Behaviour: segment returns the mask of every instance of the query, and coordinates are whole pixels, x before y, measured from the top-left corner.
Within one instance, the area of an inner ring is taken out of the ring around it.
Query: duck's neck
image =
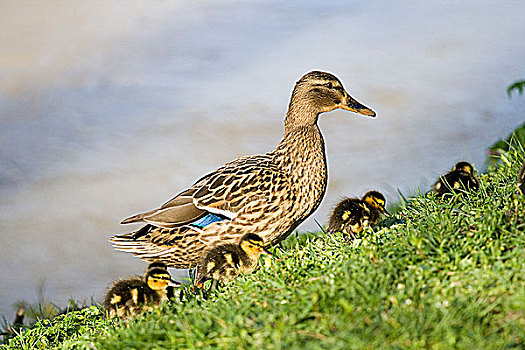
[[[293,103],[293,98],[289,108],[284,123],[285,129],[283,138],[277,147],[276,152],[289,158],[292,163],[307,161],[313,156],[317,156],[324,162],[325,157],[324,152],[324,141],[317,123],[319,113],[313,110],[309,104]]]
[[[302,200],[309,203],[304,211],[313,211],[318,205],[324,195],[326,189],[327,175],[326,161],[324,140],[317,124],[317,114],[313,115],[308,115],[309,111],[303,108],[299,114],[290,108],[285,121],[285,131],[284,136],[280,143],[275,150],[277,157],[281,158],[282,169],[290,174],[293,180],[293,185],[300,189]]]
[[[286,153],[290,159],[292,161],[296,160],[300,162],[304,158],[309,158],[313,155],[312,152],[316,155],[324,157],[324,140],[317,124],[293,125],[285,125],[285,131],[282,139],[276,149],[276,153]]]
[[[285,124],[285,139],[287,134],[292,131],[298,127],[305,126],[317,126],[317,122],[319,114],[318,110],[314,109],[313,104],[308,102],[305,98],[296,95],[298,94],[294,90],[292,97],[287,113],[284,124]]]

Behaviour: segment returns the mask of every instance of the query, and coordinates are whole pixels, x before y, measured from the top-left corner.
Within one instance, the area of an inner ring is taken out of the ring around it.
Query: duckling
[[[368,191],[361,199],[357,198],[345,198],[337,204],[331,212],[329,220],[328,233],[333,233],[341,231],[346,241],[350,241],[349,236],[353,239],[357,239],[356,235],[360,234],[365,226],[375,226],[379,221],[381,214],[390,215],[385,208],[386,199],[382,194],[376,191]]]
[[[454,165],[454,167],[447,173],[441,176],[439,180],[433,185],[432,189],[438,196],[442,196],[448,193],[452,193],[458,191],[476,191],[479,187],[479,182],[475,175],[473,166],[469,163],[464,161],[460,161]]]
[[[524,162],[520,171],[518,178],[518,187],[523,195],[525,195],[525,162]]]
[[[144,276],[137,276],[119,280],[114,282],[112,286],[107,292],[103,302],[103,305],[106,311],[106,317],[112,318],[116,317],[125,318],[132,317],[141,313],[152,309],[152,306],[157,306],[163,301],[168,300],[173,288],[181,285],[180,283],[172,280],[165,264],[156,262],[149,265]]]
[[[264,248],[264,242],[262,238],[256,234],[248,233],[243,236],[238,244],[226,244],[220,245],[210,250],[204,257],[198,267],[195,282],[196,288],[203,288],[204,281],[213,280],[212,285],[209,289],[215,289],[217,284],[222,285],[231,281],[237,277],[240,273],[247,274],[253,272],[257,266],[260,255],[263,254],[272,255],[269,251]]]

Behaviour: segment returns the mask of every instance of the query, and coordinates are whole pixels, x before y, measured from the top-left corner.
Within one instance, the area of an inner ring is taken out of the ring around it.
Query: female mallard
[[[348,94],[335,76],[326,72],[314,71],[303,76],[295,85],[284,124],[285,129],[283,138],[274,151],[265,154],[239,158],[204,176],[188,189],[181,192],[158,209],[135,215],[122,221],[123,224],[143,222],[147,224],[135,232],[113,236],[110,240],[116,249],[129,252],[147,261],[163,261],[169,266],[180,268],[189,268],[197,265],[207,251],[217,245],[228,243],[237,243],[245,234],[256,233],[270,246],[285,238],[318,207],[325,193],[327,182],[327,172],[324,141],[317,124],[319,114],[339,108],[373,117],[376,113],[359,103]]]
[[[334,208],[331,213],[329,220],[328,233],[342,232],[346,241],[349,241],[349,235],[355,240],[366,226],[375,226],[379,221],[381,214],[390,215],[385,208],[386,199],[380,192],[374,191],[368,191],[361,199],[357,198],[346,198],[340,201]]]
[[[118,317],[123,318],[132,317],[148,310],[166,300],[173,294],[172,287],[180,287],[180,283],[172,280],[168,272],[165,264],[154,262],[148,267],[144,277],[138,276],[119,280],[114,282],[112,286],[107,292],[103,302],[107,317],[111,318]]]
[[[441,176],[439,180],[434,184],[432,189],[438,196],[442,196],[448,193],[453,193],[459,191],[477,191],[480,183],[474,174],[474,169],[472,165],[465,161],[460,161],[454,165],[454,167],[447,173]]]
[[[259,236],[252,233],[248,233],[241,238],[239,244],[224,244],[217,246],[209,251],[204,257],[198,267],[195,282],[195,286],[199,288],[203,287],[204,282],[211,279],[213,282],[211,289],[215,288],[217,284],[222,285],[231,281],[237,277],[240,273],[247,274],[253,272],[257,266],[261,254],[265,254],[272,255],[264,247],[264,240]]]

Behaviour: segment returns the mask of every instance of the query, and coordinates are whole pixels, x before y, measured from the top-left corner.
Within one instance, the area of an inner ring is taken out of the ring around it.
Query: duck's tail
[[[198,263],[201,257],[201,253],[205,250],[206,246],[196,238],[199,233],[188,228],[166,229],[150,226],[147,230],[144,227],[134,232],[116,235],[112,236],[109,240],[115,249],[121,251],[131,253],[143,260],[150,262],[164,262],[168,267],[181,268],[190,268]]]

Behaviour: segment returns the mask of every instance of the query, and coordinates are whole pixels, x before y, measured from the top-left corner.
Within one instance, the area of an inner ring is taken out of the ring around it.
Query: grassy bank
[[[481,177],[481,187],[478,193],[455,196],[442,201],[432,196],[421,195],[404,202],[389,227],[367,232],[366,237],[352,246],[344,245],[342,237],[315,233],[289,238],[275,250],[273,264],[250,275],[239,278],[221,293],[206,300],[194,297],[174,301],[127,324],[102,319],[102,312],[95,307],[57,317],[51,321],[45,320],[13,339],[6,348],[75,348],[100,349],[217,347],[222,348],[308,348],[375,349],[379,348],[406,349],[434,348],[439,349],[508,349],[525,348],[525,199],[515,195],[518,172],[525,156],[522,150],[503,153],[503,160]]]

